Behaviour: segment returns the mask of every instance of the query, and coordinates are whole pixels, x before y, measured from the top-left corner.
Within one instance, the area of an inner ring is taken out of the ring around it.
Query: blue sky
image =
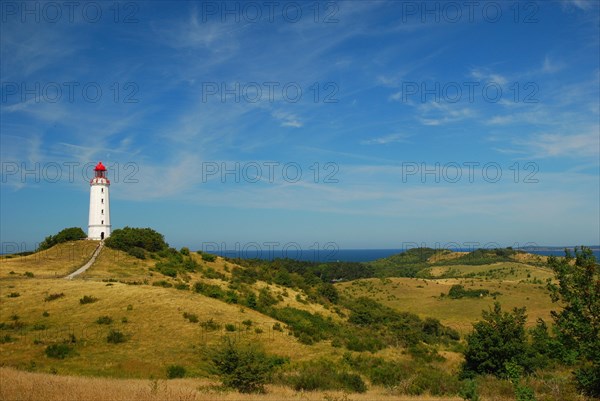
[[[87,229],[89,166],[100,160],[109,167],[113,229],[125,226],[152,227],[164,234],[170,244],[198,249],[211,242],[228,249],[255,243],[264,248],[296,243],[305,249],[334,243],[341,248],[401,248],[408,242],[440,247],[446,244],[553,245],[600,244],[600,116],[599,3],[578,0],[533,2],[402,2],[398,1],[280,2],[84,2],[72,9],[57,2],[3,2],[1,12],[1,239],[4,248],[12,243],[31,250],[45,236],[74,225]]]

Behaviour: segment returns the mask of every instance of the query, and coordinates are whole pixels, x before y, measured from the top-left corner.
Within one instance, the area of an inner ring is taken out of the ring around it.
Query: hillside
[[[90,241],[76,241],[57,245],[38,254],[2,258],[0,265],[0,352],[4,366],[35,372],[65,375],[147,380],[153,378],[165,379],[167,368],[173,365],[185,367],[185,380],[172,385],[178,386],[193,379],[214,385],[219,381],[210,362],[211,351],[219,347],[224,336],[243,343],[260,345],[266,353],[282,357],[287,361],[269,388],[282,397],[302,377],[321,365],[348,377],[357,373],[367,385],[369,395],[384,399],[388,396],[444,396],[446,400],[454,399],[460,387],[457,375],[461,363],[464,338],[480,315],[497,299],[508,309],[514,306],[527,306],[529,326],[540,317],[548,320],[551,304],[543,284],[551,275],[547,269],[524,262],[523,255],[496,256],[476,255],[465,264],[467,254],[426,251],[419,255],[408,253],[365,264],[343,262],[327,264],[278,260],[272,262],[231,260],[199,253],[168,249],[158,252],[142,252],[137,258],[126,252],[105,247],[90,269],[73,281],[60,278],[79,267],[89,259],[97,244]],[[447,295],[455,284],[467,290],[486,289],[490,294],[477,298],[453,299]],[[47,357],[47,348],[55,344],[67,344],[71,352],[63,359]],[[7,381],[22,377],[13,370],[3,368],[0,373]],[[115,331],[123,335],[123,342],[111,343],[106,339]],[[393,377],[381,379],[378,366],[386,366],[385,371],[396,372]],[[566,382],[561,385],[561,391],[571,392],[573,388]],[[421,277],[389,277],[391,274],[408,274]],[[41,375],[30,377],[36,380],[54,380]],[[213,389],[188,399],[201,399]],[[334,286],[328,283],[334,278],[343,279]],[[317,391],[314,400],[328,396]],[[546,378],[536,383],[543,389]],[[93,302],[81,303],[86,297]],[[400,387],[389,387],[393,381]],[[69,386],[64,381],[56,386]],[[499,382],[490,387],[505,385]]]

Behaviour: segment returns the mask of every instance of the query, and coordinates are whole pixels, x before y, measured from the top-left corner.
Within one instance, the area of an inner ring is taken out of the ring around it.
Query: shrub
[[[157,271],[166,276],[173,277],[173,278],[177,276],[177,270],[175,266],[174,266],[169,262],[158,262],[155,267]]]
[[[179,290],[189,290],[189,285],[188,285],[184,283],[176,283],[174,287]]]
[[[146,253],[144,249],[136,246],[131,248],[126,252],[130,255],[135,257],[139,259],[146,259]]]
[[[157,286],[165,288],[169,288],[172,287],[172,284],[169,282],[165,280],[160,280],[152,283],[152,286]]]
[[[296,375],[291,377],[292,385],[296,391],[336,390],[344,390],[352,392],[363,393],[368,389],[360,375],[348,371],[337,367],[335,362],[327,359],[320,359],[303,364]]]
[[[50,294],[45,297],[44,300],[45,302],[49,302],[54,300],[59,299],[65,296],[64,293],[53,293],[55,294]]]
[[[185,256],[189,256],[190,252],[189,248],[185,247],[183,247],[180,249],[180,253]]]
[[[114,321],[113,320],[111,317],[107,316],[100,316],[96,321],[97,324],[110,324]]]
[[[181,378],[185,377],[186,371],[186,370],[183,366],[177,365],[171,365],[167,367],[167,378],[170,379]]]
[[[11,343],[9,342],[13,342],[16,340],[8,334],[0,338],[0,344]]]
[[[34,277],[34,273],[30,272],[31,271],[26,271],[24,274],[25,276],[29,278],[33,278]]]
[[[192,323],[198,323],[198,317],[197,315],[192,313],[184,312],[183,315],[183,317]]]
[[[449,289],[448,296],[453,299],[459,299],[464,297],[471,298],[478,298],[489,295],[489,290],[485,289],[474,289],[466,290],[462,285],[456,284]]]
[[[16,292],[12,292],[7,296],[10,298],[15,298],[20,296],[20,293]]]
[[[236,329],[235,325],[230,323],[226,323],[228,324],[225,324],[225,327],[226,331],[230,332],[234,332]]]
[[[48,311],[44,311],[42,314],[43,317],[49,317],[50,315]]]
[[[197,282],[194,286],[195,292],[203,294],[203,295],[218,299],[222,299],[225,298],[226,294],[225,292],[220,286],[211,284],[206,284],[201,282]]]
[[[72,227],[70,228],[66,228],[62,230],[53,236],[51,235],[46,237],[40,244],[37,251],[48,249],[57,244],[65,242],[78,240],[87,238],[87,236],[81,228],[77,227]]]
[[[513,313],[502,312],[500,304],[496,302],[493,310],[482,312],[483,320],[474,324],[474,331],[467,338],[467,348],[464,353],[465,357],[463,368],[463,376],[470,377],[476,374],[492,374],[501,377],[505,372],[505,363],[512,362],[531,372],[532,366],[528,363],[527,356],[529,350],[526,342],[524,325],[526,320],[525,308],[514,308]]]
[[[80,304],[86,304],[93,303],[98,301],[98,298],[91,296],[86,295],[79,300]]]
[[[212,254],[204,253],[202,253],[202,260],[205,261],[210,262],[214,262],[216,260],[216,256]]]
[[[131,248],[138,247],[150,252],[157,252],[166,249],[168,246],[164,240],[163,235],[149,228],[137,228],[125,227],[125,228],[112,231],[111,236],[105,240],[105,245],[111,248],[122,250],[128,252]]]
[[[211,318],[201,323],[200,322],[200,326],[206,330],[209,331],[213,331],[218,330],[222,327],[221,326],[218,322],[216,322]]]
[[[107,342],[115,344],[125,342],[126,340],[125,335],[121,332],[117,330],[111,329],[107,337]]]
[[[63,359],[69,356],[73,351],[72,347],[66,344],[53,344],[48,346],[45,350],[45,354],[50,358]]]
[[[247,345],[243,345],[236,343],[229,338],[225,338],[222,344],[211,357],[213,365],[220,374],[223,385],[236,389],[242,393],[265,393],[264,385],[268,382],[276,366],[285,363],[284,359],[268,355],[261,349],[254,346]]]

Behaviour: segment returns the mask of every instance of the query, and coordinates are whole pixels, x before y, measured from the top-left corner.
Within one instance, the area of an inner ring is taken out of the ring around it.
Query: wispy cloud
[[[280,125],[283,127],[299,128],[303,126],[304,124],[296,114],[279,110],[273,112],[272,115],[276,120],[280,121]]]
[[[361,144],[366,145],[383,145],[393,143],[404,143],[409,142],[408,139],[411,135],[402,133],[395,133],[397,134],[392,134],[361,141]]]
[[[436,126],[449,123],[455,123],[466,119],[471,118],[475,115],[475,111],[472,108],[464,106],[458,103],[429,102],[420,106],[421,114],[419,118],[422,124],[428,126]]]
[[[592,0],[562,0],[562,2],[563,8],[571,6],[578,8],[582,10],[586,10],[590,9],[594,7],[594,1]]]
[[[542,66],[542,72],[550,74],[555,73],[560,71],[565,67],[564,63],[551,59],[548,55],[544,58]]]
[[[544,133],[536,134],[526,139],[512,139],[513,148],[509,149],[504,148],[500,151],[507,153],[511,152],[525,154],[532,158],[558,158],[558,157],[575,159],[582,158],[598,158],[600,155],[600,136],[598,133],[600,128],[596,126],[584,133],[574,134]]]

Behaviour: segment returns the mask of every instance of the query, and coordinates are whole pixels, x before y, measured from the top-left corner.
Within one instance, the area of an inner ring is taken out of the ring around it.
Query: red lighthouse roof
[[[103,165],[101,161],[96,165],[96,166],[94,170],[97,171],[106,171],[106,169],[104,165]]]

